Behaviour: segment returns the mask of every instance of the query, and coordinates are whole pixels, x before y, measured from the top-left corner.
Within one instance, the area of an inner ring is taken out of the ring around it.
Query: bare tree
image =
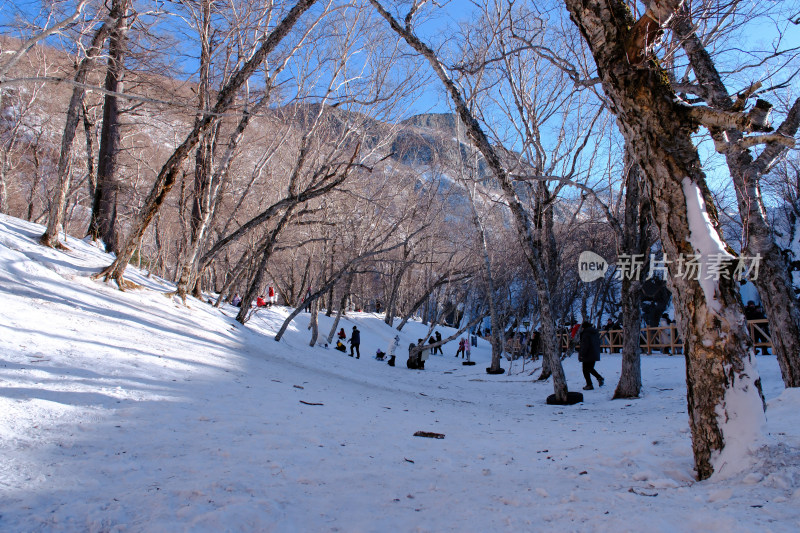
[[[257,47],[249,58],[240,68],[236,70],[218,94],[215,103],[210,112],[204,115],[203,120],[196,123],[185,139],[163,166],[143,207],[136,218],[132,229],[114,262],[94,277],[114,280],[121,289],[135,286],[123,279],[124,271],[140,242],[145,231],[163,203],[167,194],[173,186],[187,157],[200,141],[203,135],[213,127],[221,115],[231,108],[240,89],[267,57],[289,33],[303,14],[314,4],[316,0],[299,0],[286,14],[282,20],[270,31],[264,31]]]
[[[620,0],[565,0],[570,16],[583,35],[594,57],[603,89],[618,120],[621,131],[645,179],[644,189],[650,201],[665,253],[674,258],[691,254],[714,254],[733,259],[719,232],[716,213],[692,136],[698,124],[726,118],[753,124],[745,113],[721,114],[709,108],[692,108],[676,97],[663,70],[650,55],[652,44],[680,7],[681,1],[647,2],[647,12],[636,21],[628,7]],[[752,426],[763,416],[759,377],[752,360],[753,354],[744,319],[742,305],[731,277],[699,280],[681,274],[673,263],[670,267],[673,296],[685,345],[687,372],[688,405],[697,477],[702,480],[723,468],[735,468],[738,458],[731,455],[742,447],[727,447],[734,439],[747,446],[747,438],[758,433]]]
[[[88,231],[88,236],[94,240],[102,239],[108,252],[118,252],[118,238],[116,221],[118,194],[121,186],[119,182],[117,162],[120,145],[120,129],[119,100],[117,93],[122,92],[122,82],[126,52],[126,35],[129,24],[129,14],[130,0],[113,0],[112,9],[122,13],[116,20],[109,36],[108,61],[104,86],[106,92],[104,101],[96,182],[93,192],[92,214]],[[90,151],[89,156],[93,160],[94,154]]]
[[[41,244],[51,247],[59,247],[58,234],[65,211],[66,203],[71,181],[71,172],[72,146],[83,106],[83,101],[86,93],[85,84],[88,75],[102,51],[104,43],[116,23],[124,14],[120,5],[114,5],[99,27],[95,30],[90,43],[85,51],[85,55],[76,66],[72,96],[68,107],[57,171],[59,183],[51,205],[47,229],[40,239]]]
[[[743,224],[744,236],[741,252],[744,256],[761,257],[758,276],[752,280],[758,289],[771,329],[772,343],[786,387],[800,387],[800,304],[793,291],[788,265],[775,240],[760,186],[761,179],[787,150],[795,144],[794,136],[800,125],[800,97],[794,101],[784,121],[774,133],[746,136],[748,130],[770,130],[769,124],[762,120],[771,110],[773,104],[759,98],[748,114],[749,121],[745,124],[730,120],[708,124],[717,151],[724,155],[733,183]],[[676,80],[676,85],[686,98],[691,93],[696,100],[724,113],[743,113],[749,99],[757,97],[764,82],[753,83],[734,95],[730,94],[712,57],[697,32],[690,8],[684,4],[670,24],[687,57],[696,78]],[[760,154],[753,154],[756,146],[766,145]],[[788,54],[777,51],[773,54],[779,56]],[[789,61],[784,56],[780,61]]]
[[[398,35],[402,36],[413,49],[425,58],[446,89],[455,106],[458,117],[463,122],[468,136],[484,159],[494,178],[498,181],[513,216],[514,222],[525,245],[526,255],[533,270],[544,270],[547,260],[536,236],[531,218],[523,206],[516,191],[511,177],[502,162],[500,156],[471,111],[461,91],[456,85],[432,49],[413,33],[413,18],[421,4],[415,2],[405,18],[403,25],[376,0],[369,1],[387,21],[391,27]],[[556,354],[557,347],[554,320],[550,317],[543,317],[542,324],[545,356],[548,360],[553,374],[554,393],[557,401],[567,403],[567,386],[560,360]],[[549,289],[541,284],[538,288],[540,303],[543,309],[549,308]],[[546,275],[543,271],[538,279],[546,279]]]
[[[26,38],[6,61],[0,63],[0,87],[5,82],[8,74],[30,50],[34,48],[40,42],[67,29],[76,23],[81,16],[88,0],[80,0],[74,7],[71,14],[62,17],[54,10],[48,12],[45,25]]]

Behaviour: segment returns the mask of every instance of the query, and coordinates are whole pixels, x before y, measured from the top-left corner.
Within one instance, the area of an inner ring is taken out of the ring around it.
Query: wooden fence
[[[683,343],[678,334],[677,328],[674,324],[669,326],[648,327],[640,329],[640,344],[643,354],[649,355],[655,353],[683,354]],[[751,339],[753,339],[754,345],[763,354],[768,349],[773,348],[766,319],[748,320],[748,327]],[[600,330],[602,352],[608,353],[618,353],[622,351],[622,330],[614,329],[612,330]],[[568,334],[561,334],[560,339],[562,350],[566,351],[569,347],[570,338]]]

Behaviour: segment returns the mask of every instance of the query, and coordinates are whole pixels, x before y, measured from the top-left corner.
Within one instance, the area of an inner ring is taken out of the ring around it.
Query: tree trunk
[[[310,318],[309,329],[311,329],[312,333],[310,341],[309,346],[314,347],[316,344],[319,335],[318,318],[318,308],[319,300],[316,300],[310,304]]]
[[[800,387],[800,303],[794,293],[789,266],[780,248],[776,243],[767,215],[760,188],[760,179],[788,147],[775,142],[769,144],[754,161],[749,148],[744,148],[739,144],[744,137],[741,130],[709,128],[718,146],[723,146],[727,164],[730,172],[746,237],[742,249],[742,255],[749,257],[761,256],[758,277],[752,280],[758,290],[770,327],[772,345],[781,370],[782,377],[786,387]],[[689,17],[684,13],[673,26],[682,43],[697,78],[711,95],[710,104],[725,111],[732,111],[736,104],[729,94],[710,56],[696,33]],[[800,99],[797,99],[777,133],[793,138],[800,125]]]
[[[8,194],[6,182],[8,150],[4,150],[2,162],[0,162],[0,213],[4,214],[8,213],[9,206],[8,205]],[[0,109],[4,108],[5,91],[0,90]],[[30,215],[28,219],[30,221]]]
[[[493,272],[490,254],[485,230],[476,208],[474,198],[474,190],[470,190],[467,185],[467,192],[469,196],[472,213],[473,224],[478,231],[478,235],[480,242],[488,288],[487,295],[489,303],[491,330],[491,340],[492,354],[489,372],[499,373],[501,369],[500,363],[503,350],[503,338],[504,332],[501,326],[497,311],[495,289]]]
[[[638,43],[634,21],[628,7],[619,0],[565,0],[572,19],[581,31],[595,59],[605,94],[618,118],[618,125],[645,177],[645,191],[649,198],[666,255],[676,261],[682,256],[730,254],[722,240],[712,199],[692,137],[697,125],[687,107],[678,102],[665,73],[652,58],[633,66],[643,49]],[[725,467],[730,471],[748,462],[736,453],[758,444],[762,430],[751,426],[764,422],[760,382],[756,369],[741,302],[732,279],[706,280],[691,279],[679,270],[679,264],[670,263],[673,296],[686,351],[688,406],[697,476],[702,480]],[[648,12],[642,19],[667,21],[672,14]],[[677,9],[674,2],[650,5],[656,9]],[[738,445],[726,447],[732,441]]]
[[[58,183],[50,209],[47,229],[40,239],[42,245],[50,247],[62,247],[58,240],[61,223],[65,213],[67,196],[70,188],[71,178],[71,165],[72,147],[81,113],[86,90],[82,85],[86,82],[89,71],[93,68],[95,60],[101,52],[103,44],[116,20],[124,15],[112,6],[111,12],[100,28],[96,31],[84,57],[79,64],[74,79],[75,83],[67,111],[59,158],[56,171]]]
[[[395,316],[398,296],[402,280],[411,263],[408,258],[411,252],[411,247],[407,244],[403,249],[403,255],[401,264],[392,281],[391,291],[385,307],[385,317],[384,322],[391,327]]]
[[[119,248],[118,235],[116,227],[117,207],[117,198],[121,181],[117,174],[117,162],[120,144],[119,100],[115,93],[122,91],[122,82],[126,49],[126,42],[127,23],[125,15],[129,6],[129,0],[114,0],[111,8],[119,10],[122,14],[117,20],[109,36],[109,56],[104,88],[110,92],[104,96],[103,120],[101,129],[96,186],[94,190],[92,212],[88,233],[89,237],[93,240],[101,239],[105,245],[105,251],[117,253]]]
[[[88,185],[88,191],[89,197],[93,198],[97,189],[97,179],[94,158],[94,133],[95,135],[94,125],[89,118],[88,109],[84,104],[82,113],[86,146],[86,154]]]
[[[270,232],[268,237],[265,242],[261,252],[261,258],[248,289],[242,298],[241,306],[236,318],[237,321],[244,324],[248,318],[250,308],[252,303],[263,290],[265,273],[267,264],[271,256],[279,234],[289,222],[294,208],[289,208],[285,213],[274,229]]]
[[[641,281],[623,275],[621,293],[621,304],[623,312],[622,331],[623,338],[621,375],[612,399],[639,398],[641,391],[642,383],[640,353],[641,305]],[[618,237],[621,242],[620,253],[629,255],[646,254],[648,247],[647,231],[649,214],[646,200],[641,197],[639,167],[634,163],[630,163],[626,178],[625,193],[625,222],[622,228],[622,234]]]

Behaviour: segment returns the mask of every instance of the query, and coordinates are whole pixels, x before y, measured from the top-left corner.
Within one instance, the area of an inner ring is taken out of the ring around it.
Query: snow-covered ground
[[[621,362],[618,355],[605,355],[597,368],[607,379],[606,387],[587,392],[584,403],[566,408],[544,404],[553,385],[534,381],[538,373],[515,362],[509,375],[487,376],[489,348],[482,340],[471,355],[479,364],[467,368],[454,358],[456,343],[447,344],[444,356],[432,356],[423,372],[404,368],[408,345],[428,330],[412,322],[402,331],[397,368],[371,358],[396,334],[374,314],[348,314],[342,325],[348,334],[355,323],[363,333],[360,361],[331,349],[309,347],[308,314],[301,314],[279,344],[272,337],[289,310],[278,308],[259,312],[244,328],[233,320],[234,308],[219,309],[192,299],[188,308],[164,295],[170,285],[129,268],[128,277],[147,288],[124,293],[87,276],[111,261],[94,247],[70,238],[70,252],[56,252],[35,244],[44,228],[0,215],[0,531],[377,531],[721,531],[798,531],[800,521],[800,390],[784,391],[775,359],[758,357],[768,408],[769,443],[744,473],[725,480],[695,482],[685,402],[684,363],[680,357],[643,356],[644,396],[636,401],[611,401]],[[579,363],[571,357],[564,364],[571,389],[583,386]],[[446,434],[444,440],[412,436],[419,430]],[[331,320],[321,315],[322,332],[327,333]]]

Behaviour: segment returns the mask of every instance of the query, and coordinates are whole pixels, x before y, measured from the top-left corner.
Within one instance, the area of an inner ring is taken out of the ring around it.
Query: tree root
[[[117,285],[120,291],[124,292],[127,290],[143,289],[143,286],[131,281],[124,279],[123,274],[117,272],[113,264],[101,271],[91,276],[91,279],[96,280],[101,278],[106,283],[113,280]]]
[[[172,298],[176,296],[180,297],[181,300],[184,306],[188,307],[186,300],[186,292],[181,291],[176,289],[176,290],[164,293],[163,294],[164,296],[168,298]]]
[[[72,250],[56,238],[55,240],[48,238],[45,234],[40,237],[39,242],[41,245],[58,250],[68,252]]]

